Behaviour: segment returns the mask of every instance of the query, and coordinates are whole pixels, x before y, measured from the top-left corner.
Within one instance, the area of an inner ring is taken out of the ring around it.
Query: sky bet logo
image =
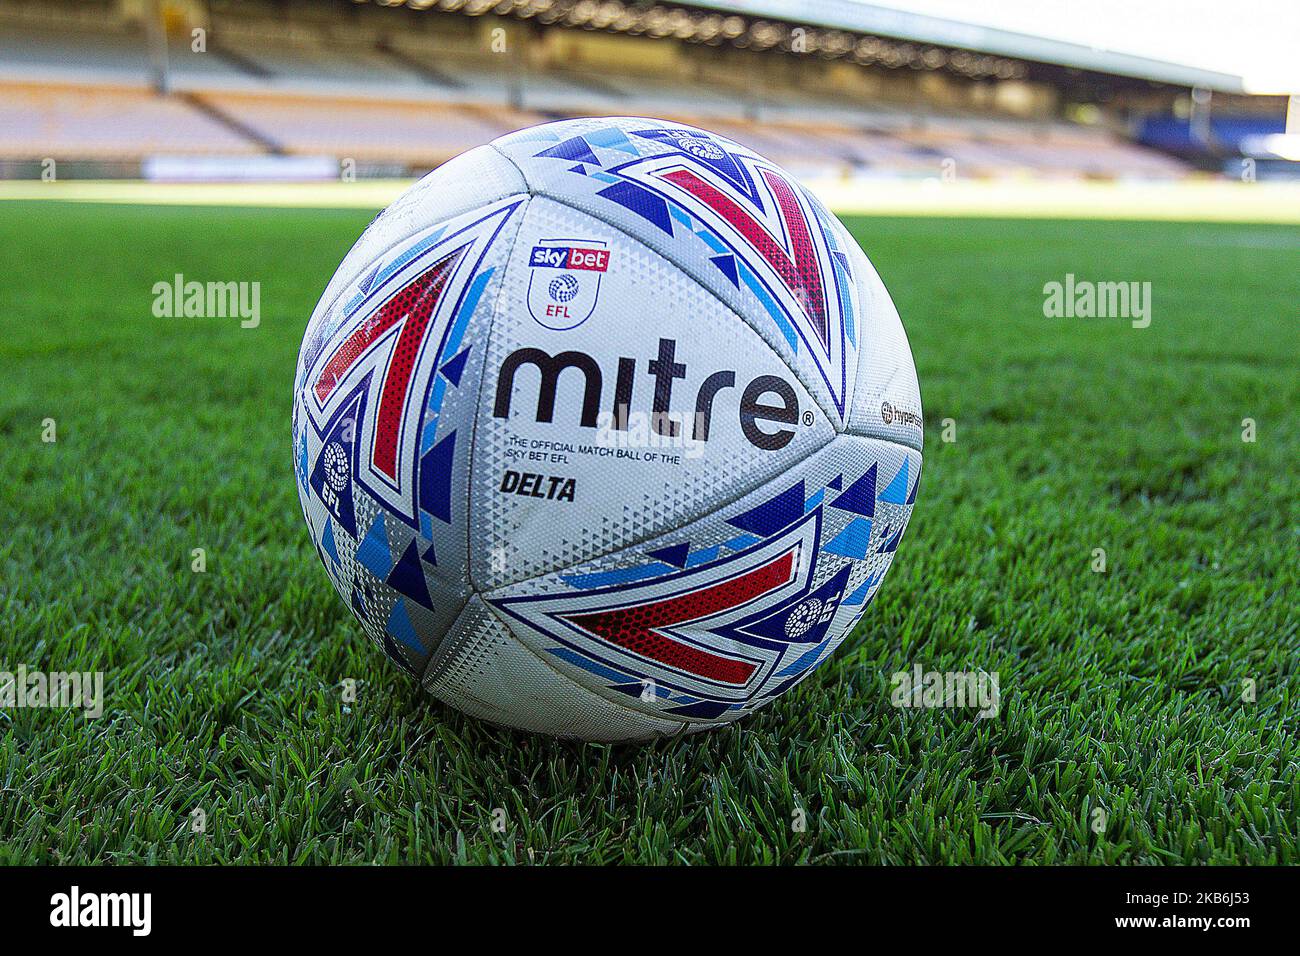
[[[544,327],[559,331],[575,328],[590,318],[598,299],[603,275],[609,268],[610,251],[601,240],[542,240],[531,249],[529,259],[530,275],[527,298],[530,314]]]
[[[605,273],[608,267],[609,251],[605,249],[538,245],[533,247],[529,263],[533,267],[546,267],[560,269],[578,269]]]

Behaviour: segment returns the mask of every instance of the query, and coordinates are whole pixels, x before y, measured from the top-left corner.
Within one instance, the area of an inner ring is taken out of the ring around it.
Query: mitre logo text
[[[678,360],[676,339],[659,338],[656,356],[642,363],[633,356],[618,357],[612,393],[606,396],[604,386],[607,376],[598,361],[585,351],[567,350],[553,355],[533,346],[519,349],[506,356],[499,371],[493,414],[496,418],[509,418],[518,370],[527,365],[536,370],[523,381],[537,381],[535,420],[540,423],[553,423],[560,376],[570,368],[581,374],[583,382],[582,404],[575,417],[581,427],[592,428],[604,427],[614,431],[628,430],[637,413],[629,411],[638,403],[650,404],[650,427],[658,435],[698,442],[708,442],[717,409],[733,407],[742,433],[751,446],[770,452],[784,448],[794,437],[793,425],[800,421],[799,399],[792,385],[780,376],[760,374],[740,388],[735,370],[717,370],[704,378],[696,390],[690,411],[673,410],[675,383],[687,377],[687,362]]]

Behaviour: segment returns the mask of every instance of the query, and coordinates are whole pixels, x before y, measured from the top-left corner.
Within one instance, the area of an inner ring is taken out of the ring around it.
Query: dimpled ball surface
[[[898,314],[874,268],[844,228],[788,172],[735,142],[699,129],[640,117],[569,120],[523,130],[458,156],[413,186],[370,224],[332,278],[307,326],[296,371],[293,428],[297,485],[308,530],[329,578],[371,639],[440,701],[495,723],[566,737],[619,742],[701,730],[729,723],[769,703],[814,672],[865,614],[894,558],[916,498],[922,459],[921,407],[913,360]]]

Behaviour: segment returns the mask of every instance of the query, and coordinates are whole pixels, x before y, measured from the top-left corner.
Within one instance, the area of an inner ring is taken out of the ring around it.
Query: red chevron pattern
[[[716,654],[668,636],[663,630],[709,618],[755,601],[789,582],[794,572],[795,551],[791,550],[735,578],[721,581],[696,591],[645,604],[593,613],[565,616],[567,621],[598,637],[641,656],[700,677],[739,686],[747,682],[757,668],[754,664]]]
[[[789,235],[792,248],[789,254],[763,225],[731,197],[689,169],[679,169],[663,174],[663,178],[688,192],[711,209],[737,230],[774,270],[801,305],[823,347],[829,348],[829,325],[823,280],[809,224],[792,186],[783,176],[769,169],[762,170],[762,174],[772,191]]]
[[[395,326],[401,325],[388,365],[380,374],[380,390],[373,453],[373,465],[377,471],[396,480],[397,452],[401,421],[418,355],[432,316],[462,250],[458,250],[437,262],[390,298],[377,313],[359,326],[337,349],[327,362],[313,385],[317,401],[324,403],[347,374],[369,351],[371,347]]]

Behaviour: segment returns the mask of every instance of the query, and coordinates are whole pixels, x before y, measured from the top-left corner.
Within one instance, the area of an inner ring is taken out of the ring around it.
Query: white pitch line
[[[1220,180],[1169,182],[1113,182],[986,180],[958,180],[810,179],[805,183],[837,214],[1192,221],[1300,224],[1300,183],[1240,183]],[[79,181],[47,182],[0,180],[0,200],[56,200],[73,202],[171,205],[381,209],[410,185],[411,180],[364,180],[353,183],[161,183],[130,181]]]

